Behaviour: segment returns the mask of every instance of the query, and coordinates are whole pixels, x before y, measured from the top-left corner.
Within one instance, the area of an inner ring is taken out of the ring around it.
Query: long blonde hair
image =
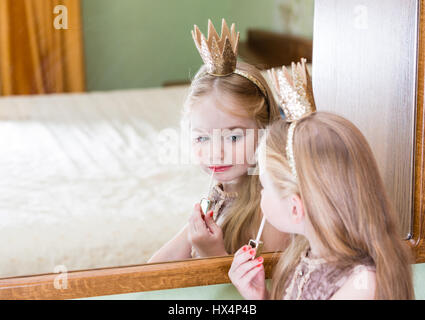
[[[376,299],[414,299],[411,265],[412,257],[408,247],[403,243],[393,207],[387,195],[374,157],[366,140],[359,130],[349,121],[334,114],[323,112],[317,112],[299,121],[295,129],[293,140],[293,147],[298,178],[292,176],[285,152],[286,138],[289,124],[283,120],[277,121],[269,127],[267,138],[262,140],[259,151],[265,155],[260,160],[260,168],[265,168],[275,187],[283,195],[298,194],[302,200],[306,215],[318,240],[324,249],[324,256],[333,258],[328,260],[343,268],[359,264],[375,265],[376,269]],[[275,299],[282,299],[285,287],[290,276],[300,259],[301,253],[310,245],[303,235],[295,235],[274,269],[271,297]]]
[[[266,89],[268,98],[266,99],[257,86],[252,82],[244,77],[237,74],[233,74],[223,77],[212,76],[207,73],[205,65],[201,67],[192,82],[190,90],[183,111],[183,123],[188,123],[187,119],[191,108],[197,101],[210,94],[227,95],[231,95],[238,103],[241,106],[240,111],[223,110],[235,116],[246,117],[255,120],[256,124],[259,129],[264,128],[270,123],[280,117],[278,108],[276,104],[269,86],[259,70],[255,67],[247,63],[241,62],[237,62],[237,68],[255,77],[262,85]],[[260,198],[261,186],[259,180],[258,175],[249,175],[247,174],[240,179],[238,187],[238,196],[232,205],[221,227],[223,232],[226,251],[231,254],[238,250],[242,245],[247,243],[250,238],[254,238],[259,226],[261,217]]]

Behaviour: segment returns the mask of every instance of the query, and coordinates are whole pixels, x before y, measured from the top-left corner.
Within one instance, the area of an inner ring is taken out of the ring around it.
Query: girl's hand
[[[225,249],[222,231],[220,227],[215,223],[212,217],[212,211],[209,211],[204,217],[199,203],[195,204],[193,213],[189,220],[188,237],[189,241],[201,257],[217,256],[228,255]]]
[[[248,245],[241,247],[236,253],[228,274],[230,279],[242,296],[248,300],[263,300],[268,298],[268,294],[265,282],[265,273],[263,263],[264,260],[261,256],[253,260],[251,259],[255,254],[255,249],[253,249]]]

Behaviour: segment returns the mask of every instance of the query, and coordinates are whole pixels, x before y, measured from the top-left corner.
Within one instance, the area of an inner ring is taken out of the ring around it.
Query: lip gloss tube
[[[213,183],[213,179],[215,171],[215,169],[213,169],[211,174],[210,179],[208,190],[207,198],[203,198],[200,200],[201,210],[205,216],[207,213],[211,208],[212,204],[211,195]]]
[[[263,246],[263,242],[259,240],[262,234],[265,223],[265,217],[263,214],[263,216],[257,236],[255,240],[251,239],[250,239],[248,244],[253,248],[256,248],[256,255],[251,259],[254,259],[260,256]]]

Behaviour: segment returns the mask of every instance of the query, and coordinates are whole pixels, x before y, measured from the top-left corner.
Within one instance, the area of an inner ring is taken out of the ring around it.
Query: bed
[[[195,166],[188,163],[179,164],[165,163],[170,152],[166,149],[162,150],[160,140],[173,142],[175,138],[172,133],[180,134],[179,120],[183,102],[187,94],[187,86],[177,87],[54,95],[4,97],[0,99],[0,215],[0,254],[1,260],[0,277],[6,277],[57,272],[139,264],[145,263],[156,250],[167,241],[186,223],[194,203],[199,200],[208,183],[208,177]]]

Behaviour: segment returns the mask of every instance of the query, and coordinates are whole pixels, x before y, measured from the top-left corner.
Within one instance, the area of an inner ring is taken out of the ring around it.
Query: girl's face
[[[267,172],[260,167],[260,175],[259,177],[262,185],[261,198],[261,209],[268,222],[281,232],[290,233],[304,234],[304,214],[300,198],[296,195],[291,195],[287,197],[282,197],[274,186]]]
[[[255,153],[258,137],[258,129],[255,121],[247,117],[239,117],[223,110],[227,110],[241,113],[242,106],[238,105],[232,98],[225,95],[218,98],[211,94],[200,99],[198,103],[192,107],[190,114],[192,146],[194,156],[199,163],[202,169],[209,174],[214,170],[215,172],[214,176],[217,181],[222,182],[228,182],[233,181],[246,174],[250,167],[255,167]]]

